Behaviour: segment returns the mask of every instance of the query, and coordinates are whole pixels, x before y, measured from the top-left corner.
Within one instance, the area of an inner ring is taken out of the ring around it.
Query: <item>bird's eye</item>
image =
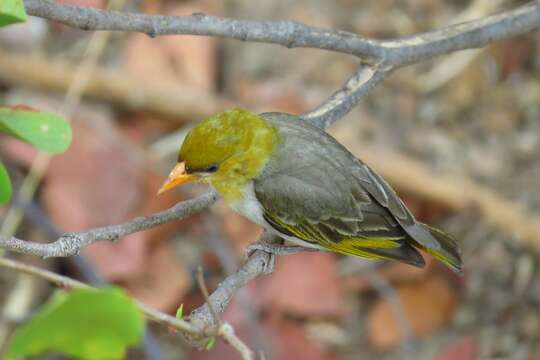
[[[205,172],[212,173],[217,171],[218,170],[218,166],[214,164],[215,165],[212,165],[205,169]]]

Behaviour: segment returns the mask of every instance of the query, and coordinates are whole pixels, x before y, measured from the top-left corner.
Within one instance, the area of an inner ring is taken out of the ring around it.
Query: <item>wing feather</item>
[[[254,184],[255,195],[262,205],[265,220],[280,233],[342,253],[354,253],[364,257],[367,251],[371,257],[397,259],[418,265],[422,263],[420,254],[408,243],[412,238],[424,247],[436,249],[440,246],[429,232],[419,225],[392,188],[375,172],[365,164],[357,159],[325,132],[305,124],[290,115],[275,113],[261,114],[277,127],[282,136],[282,142]],[[302,148],[297,147],[298,141],[302,141]]]

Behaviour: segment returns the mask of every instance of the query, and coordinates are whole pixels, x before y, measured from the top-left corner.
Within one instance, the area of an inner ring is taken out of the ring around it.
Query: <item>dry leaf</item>
[[[275,358],[281,360],[296,360],[300,359],[319,360],[327,360],[336,359],[338,358],[328,353],[321,345],[309,340],[300,324],[287,320],[281,320],[281,321],[267,325],[269,329],[271,339],[273,340],[271,349],[276,353]]]
[[[193,36],[183,35],[182,37],[176,36],[162,36],[158,38],[150,38],[144,34],[132,34],[125,49],[124,58],[124,66],[129,73],[138,78],[143,82],[148,81],[156,82],[161,81],[167,82],[176,81],[180,84],[208,91],[214,91],[216,79],[216,39],[211,37]],[[164,11],[169,15],[190,15],[195,12],[208,12],[212,10],[212,4],[208,2],[199,2],[195,4],[175,4]]]
[[[248,104],[253,108],[258,108],[259,112],[272,111],[278,111],[297,114],[307,111],[309,106],[305,98],[296,92],[286,88],[282,83],[272,81],[260,82],[262,81],[252,82],[246,80],[237,82],[235,89],[237,97],[244,103]]]
[[[28,167],[31,165],[37,154],[38,150],[33,147],[29,144],[23,142],[14,138],[3,135],[1,135],[0,140],[1,138],[0,145],[2,153],[18,164]]]
[[[141,191],[144,186],[143,169],[132,161],[127,149],[118,144],[114,139],[93,126],[78,122],[73,124],[73,141],[70,147],[64,154],[54,157],[51,162],[42,194],[42,200],[46,209],[54,223],[61,229],[65,231],[78,231],[98,226],[115,223],[127,218],[129,213],[141,205]]]
[[[263,307],[270,308],[270,312],[282,312],[299,316],[338,317],[344,313],[343,294],[343,289],[335,268],[335,255],[327,253],[301,253],[279,257],[274,272],[270,277],[264,278],[258,297]]]
[[[338,358],[332,355],[321,345],[308,339],[301,324],[296,322],[284,319],[267,319],[263,322],[255,318],[253,321],[259,321],[258,325],[249,324],[249,321],[245,319],[245,309],[236,300],[228,306],[231,312],[239,313],[243,313],[244,321],[232,321],[226,316],[223,318],[227,321],[234,327],[236,335],[240,337],[251,349],[259,350],[263,347],[266,359],[287,360],[296,360],[300,359],[319,360],[337,360]],[[211,351],[198,351],[194,352],[191,358],[198,360],[216,359],[225,360],[235,360],[239,358],[238,352],[232,347],[219,340]]]
[[[434,259],[432,256],[422,252],[422,255],[426,262],[426,266],[421,268],[398,262],[388,262],[376,270],[389,281],[393,284],[418,281],[430,275],[435,263]],[[343,286],[349,291],[358,291],[362,292],[374,289],[366,274],[356,274],[358,275],[349,276],[344,279]]]
[[[144,234],[139,232],[128,236],[115,243],[107,242],[97,242],[82,249],[82,253],[95,269],[98,274],[104,279],[109,282],[125,281],[125,282],[137,279],[146,268],[146,260],[148,249],[148,239]]]
[[[437,358],[437,360],[473,360],[477,359],[478,350],[478,344],[473,336],[463,336],[450,344]]]
[[[174,248],[168,243],[161,243],[151,251],[144,265],[143,270],[138,278],[133,280],[125,285],[129,293],[140,301],[159,310],[171,313],[175,311],[182,302],[182,299],[191,287],[191,278],[189,273],[174,254]]]
[[[403,284],[398,286],[396,290],[412,332],[413,336],[423,336],[434,332],[446,324],[453,314],[457,303],[456,293],[449,285],[443,276],[434,275],[421,282],[413,284]],[[367,323],[369,339],[374,346],[380,349],[388,349],[397,345],[401,339],[400,331],[391,305],[387,299],[379,299],[370,312]]]

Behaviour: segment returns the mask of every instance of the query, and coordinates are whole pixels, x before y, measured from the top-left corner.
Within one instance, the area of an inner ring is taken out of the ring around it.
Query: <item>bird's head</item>
[[[278,141],[277,130],[262,117],[244,109],[235,108],[213,116],[201,122],[188,133],[179,151],[177,164],[171,172],[167,180],[160,189],[160,193],[182,184],[192,181],[203,181],[211,184],[226,198],[232,198],[240,196],[244,185],[259,175]]]

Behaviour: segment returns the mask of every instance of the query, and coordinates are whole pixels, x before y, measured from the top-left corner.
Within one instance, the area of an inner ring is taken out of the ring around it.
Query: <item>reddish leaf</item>
[[[330,353],[322,346],[308,339],[300,323],[295,322],[283,319],[268,319],[263,322],[256,318],[252,320],[258,322],[258,325],[250,324],[246,317],[246,310],[238,301],[234,301],[229,306],[228,313],[233,312],[239,314],[243,314],[243,320],[237,319],[233,321],[226,315],[225,320],[230,321],[235,330],[235,333],[254,351],[264,350],[266,358],[280,360],[296,360],[300,359],[319,360],[337,360],[338,358]],[[233,348],[222,341],[218,340],[215,347],[209,351],[197,351],[193,353],[192,359],[197,360],[217,359],[224,360],[235,360],[239,358],[238,352]]]
[[[430,275],[432,271],[435,259],[428,254],[422,253],[426,261],[426,265],[423,269],[406,264],[397,262],[388,262],[377,271],[393,284],[398,284],[404,282],[411,282],[420,280]],[[374,289],[372,285],[367,275],[361,273],[356,275],[347,277],[344,280],[344,287],[349,291],[366,291]]]
[[[141,111],[139,112],[135,112],[125,113],[124,115],[117,119],[117,124],[124,135],[132,141],[143,146],[147,146],[165,134],[170,133],[178,128],[178,122],[162,118],[158,115]]]
[[[441,328],[451,317],[457,304],[456,294],[450,287],[443,276],[434,275],[419,283],[399,285],[396,289],[411,329],[414,336],[419,336],[427,335]],[[391,304],[385,299],[379,299],[368,316],[368,333],[371,344],[380,349],[388,349],[398,344],[401,340],[401,336]]]
[[[280,111],[290,113],[301,113],[307,111],[309,106],[306,100],[297,92],[284,88],[283,84],[277,83],[272,81],[262,82],[259,81],[255,82],[240,81],[236,86],[236,92],[238,97],[243,102],[251,105],[251,107],[259,108],[261,112],[266,111]]]
[[[72,145],[65,154],[54,157],[50,165],[42,196],[45,207],[58,227],[66,231],[79,231],[84,229],[102,225],[116,223],[127,218],[129,213],[141,205],[142,200],[140,195],[144,185],[144,169],[134,161],[127,148],[122,146],[113,138],[95,127],[78,122],[73,125],[74,136]]]
[[[180,42],[177,36],[162,36],[154,40],[143,34],[133,34],[128,41],[124,56],[124,63],[128,72],[144,81],[161,81],[169,83],[175,81],[181,84],[209,91],[214,90],[216,69],[216,40],[210,37],[188,36],[183,36]],[[195,12],[209,12],[212,8],[212,4],[208,2],[193,4],[176,4],[164,11],[169,15],[190,15]]]
[[[280,312],[294,314],[298,316],[329,316],[336,317],[342,315],[344,311],[343,296],[343,291],[340,280],[336,272],[334,255],[327,253],[299,253],[278,258],[275,271],[271,276],[261,279],[263,280],[260,292],[257,297],[261,302],[262,306],[270,308],[272,312]]]
[[[477,359],[478,347],[476,340],[473,336],[463,336],[450,344],[437,358],[437,360],[473,360]]]
[[[171,312],[176,311],[184,296],[191,287],[191,280],[190,275],[174,254],[174,250],[170,244],[166,243],[162,243],[152,250],[144,265],[144,270],[138,278],[134,279],[127,284],[127,289],[129,293],[142,302],[162,311]]]
[[[35,158],[38,152],[32,145],[28,144],[14,138],[6,136],[2,136],[2,140],[0,144],[2,151],[7,156],[14,161],[22,165],[29,167]]]
[[[493,49],[500,65],[502,79],[506,79],[513,74],[524,71],[530,59],[534,57],[535,49],[534,41],[526,38],[516,38],[511,40],[503,41],[495,45]]]
[[[18,105],[8,106],[0,106],[0,108],[6,108],[14,110],[24,111],[39,112],[39,110],[37,110],[27,105],[21,104],[16,104]]]
[[[272,324],[269,326],[272,342],[271,350],[276,352],[276,358],[280,360],[296,360],[300,359],[323,360],[337,359],[338,358],[330,354],[321,346],[313,342],[306,338],[305,332],[300,325],[291,321],[282,320],[278,323]]]
[[[82,253],[96,269],[100,276],[108,281],[130,281],[139,277],[146,268],[146,258],[148,250],[147,237],[141,233],[135,233],[115,243],[105,242],[97,242],[83,249]]]

